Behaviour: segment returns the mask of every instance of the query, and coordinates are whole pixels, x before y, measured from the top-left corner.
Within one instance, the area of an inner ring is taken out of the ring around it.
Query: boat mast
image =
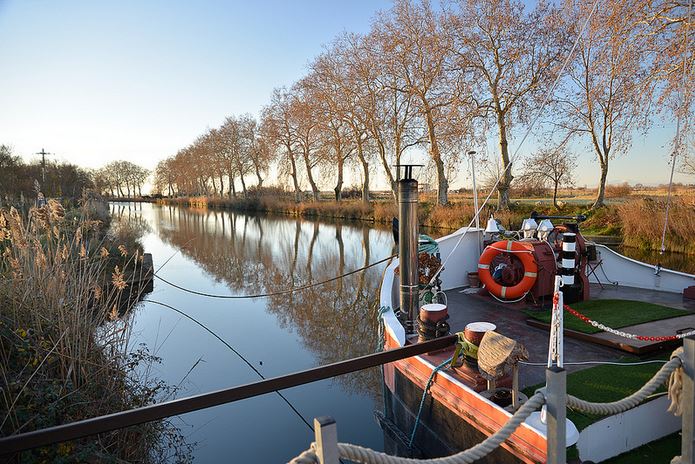
[[[418,258],[417,254],[418,238],[417,206],[418,202],[418,182],[413,177],[413,167],[421,165],[396,165],[397,169],[403,168],[403,175],[398,182],[399,218],[399,238],[398,242],[399,250],[400,282],[400,311],[406,334],[415,334],[415,318],[418,313],[419,294],[418,281]]]

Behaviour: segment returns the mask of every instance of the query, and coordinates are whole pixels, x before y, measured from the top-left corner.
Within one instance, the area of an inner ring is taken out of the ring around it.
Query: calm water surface
[[[338,276],[394,253],[390,229],[374,229],[372,225],[331,223],[278,216],[256,216],[216,210],[201,210],[149,204],[111,204],[113,214],[138,226],[143,232],[144,249],[153,255],[155,268],[165,265],[158,274],[173,283],[202,292],[225,295],[244,295],[278,291]],[[267,378],[370,353],[377,349],[377,291],[385,263],[339,281],[293,294],[266,298],[232,300],[214,299],[183,292],[155,279],[154,291],[146,299],[170,304],[208,327],[243,355]],[[192,413],[173,420],[191,443],[196,443],[194,454],[197,462],[285,462],[309,446],[314,434],[277,394],[267,395]],[[237,355],[195,323],[165,307],[144,300],[133,313],[133,346],[144,342],[161,360],[152,373],[172,385],[179,385],[178,398],[256,381],[260,378]],[[338,421],[339,439],[383,451],[383,435],[374,418],[373,411],[382,408],[382,382],[378,368],[283,391],[286,397],[310,423],[313,417],[331,415]],[[691,260],[684,256],[635,255],[637,250],[619,250],[642,261],[661,261],[664,266],[693,273]]]
[[[167,262],[158,275],[182,286],[213,294],[238,295],[277,291],[334,277],[390,255],[394,246],[391,232],[362,224],[329,223],[282,217],[256,216],[213,210],[200,210],[148,204],[111,204],[113,214],[141,227],[144,232],[142,241],[146,251],[153,254],[155,269]],[[235,348],[267,378],[373,352],[377,344],[376,296],[385,263],[348,278],[295,294],[249,300],[213,299],[182,292],[156,279],[154,290],[146,299],[170,304],[201,322]],[[175,420],[189,441],[197,444],[193,455],[197,462],[284,462],[308,447],[314,434],[277,394],[270,394],[187,414]],[[162,361],[153,367],[154,374],[172,385],[181,385],[177,398],[256,381],[260,378],[240,358],[198,325],[169,309],[144,300],[133,313],[133,346],[144,342]],[[283,391],[287,398],[307,420],[327,414],[337,419],[340,440],[383,450],[383,435],[374,418],[373,411],[381,408],[381,371],[374,369]]]

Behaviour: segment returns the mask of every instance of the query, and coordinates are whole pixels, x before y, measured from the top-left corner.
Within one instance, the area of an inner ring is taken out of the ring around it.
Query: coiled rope
[[[263,293],[251,295],[222,295],[203,292],[187,288],[169,281],[160,276],[155,273],[154,277],[167,284],[179,290],[192,294],[210,298],[227,299],[250,299],[284,295],[323,285],[363,271],[370,268],[383,263],[397,256],[395,254],[382,259],[362,267],[341,275],[322,281],[297,287],[290,288],[285,290],[274,292]]]

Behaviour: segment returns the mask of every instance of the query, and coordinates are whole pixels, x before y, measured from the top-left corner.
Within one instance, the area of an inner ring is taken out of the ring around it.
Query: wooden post
[[[519,408],[519,372],[518,363],[515,363],[512,368],[512,401],[513,413]]]
[[[339,464],[339,453],[337,445],[337,425],[334,419],[328,416],[323,416],[314,419],[314,423],[316,450],[317,455],[321,464]]]
[[[546,368],[546,393],[547,415],[547,464],[566,464],[566,372],[563,368],[555,367]]]
[[[695,337],[690,336],[684,339],[683,373],[682,384],[683,384],[681,397],[680,399],[682,407],[682,440],[681,463],[686,464],[695,464],[695,358]]]

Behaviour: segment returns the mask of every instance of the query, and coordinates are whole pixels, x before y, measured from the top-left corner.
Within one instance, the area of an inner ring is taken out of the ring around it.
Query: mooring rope
[[[471,464],[487,455],[499,446],[536,410],[546,403],[545,393],[540,389],[523,404],[502,428],[480,443],[466,450],[450,456],[430,459],[418,459],[393,456],[355,445],[342,443],[337,443],[340,457],[357,463],[368,464]],[[567,395],[567,406],[586,413],[601,415],[612,415],[624,412],[637,406],[649,398],[657,389],[668,381],[668,396],[671,401],[668,411],[678,415],[682,410],[682,368],[683,362],[681,358],[684,354],[683,349],[679,349],[673,352],[671,359],[663,365],[659,371],[636,392],[618,401],[605,403],[595,403],[583,400],[571,395]],[[309,464],[320,463],[316,454],[316,446],[313,442],[309,449],[290,461],[291,464]]]
[[[431,373],[423,391],[416,418],[410,437],[408,448],[411,449],[413,444],[420,420],[426,398],[428,394],[430,388],[438,372],[442,369],[453,360],[453,356],[449,358],[434,368]]]
[[[606,415],[613,415],[624,412],[635,407],[644,401],[657,390],[660,386],[664,385],[671,375],[682,365],[682,361],[678,356],[674,356],[671,360],[666,363],[647,383],[636,392],[629,396],[617,401],[604,403],[596,403],[583,400],[572,395],[567,395],[567,405],[572,408],[589,414]],[[673,380],[674,392],[670,397],[680,399],[680,394],[674,391],[680,383]]]
[[[666,249],[665,244],[669,218],[669,212],[672,194],[673,180],[678,153],[681,147],[681,125],[682,111],[678,111],[676,130],[674,145],[674,149],[671,162],[670,180],[669,180],[664,223],[661,240],[660,254],[664,253]],[[692,9],[692,0],[689,0],[688,19],[685,24],[685,52],[683,56],[682,82],[682,90],[684,94],[688,92],[687,87],[687,75],[688,77],[687,63],[689,47],[689,32],[690,20]],[[683,94],[684,104],[689,105],[688,98]],[[686,116],[687,119],[687,111]]]
[[[280,291],[248,295],[226,295],[207,293],[187,288],[169,281],[154,273],[154,277],[171,286],[187,293],[210,298],[225,299],[250,299],[284,295],[308,289],[326,284],[363,271],[370,268],[383,263],[397,256],[395,254],[349,272],[326,280]]]
[[[184,312],[168,304],[154,300],[143,300],[146,302],[156,304],[171,310],[190,320],[202,328],[222,343],[235,354],[251,369],[262,379],[265,380],[265,376],[237,350],[217,334],[202,323]],[[275,392],[305,424],[312,432],[315,431],[313,427],[290,401],[279,391],[275,391]]]

